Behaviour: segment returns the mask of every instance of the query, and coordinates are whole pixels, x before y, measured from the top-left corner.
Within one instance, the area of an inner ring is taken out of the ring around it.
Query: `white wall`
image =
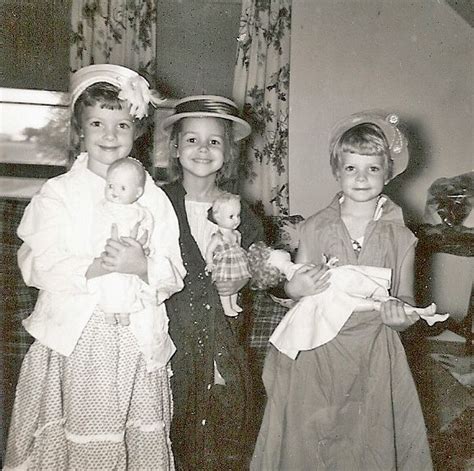
[[[337,189],[329,167],[327,145],[330,129],[334,122],[348,114],[366,109],[379,108],[398,113],[408,127],[412,159],[407,172],[389,185],[389,193],[403,206],[408,219],[419,220],[423,213],[427,189],[436,178],[456,175],[471,170],[474,156],[473,129],[473,71],[472,28],[441,0],[293,0],[292,24],[290,112],[290,212],[307,216],[328,203]]]

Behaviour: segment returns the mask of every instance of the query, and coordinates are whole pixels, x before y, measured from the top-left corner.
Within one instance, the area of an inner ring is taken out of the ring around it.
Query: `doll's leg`
[[[416,314],[420,316],[433,316],[436,312],[436,304],[434,303],[424,308],[420,307],[416,307],[404,302],[404,309],[407,315],[412,314]],[[374,300],[370,298],[366,298],[362,304],[364,304],[364,307],[370,303],[374,306],[371,308],[380,311],[380,301],[384,302],[390,299],[397,299],[390,297],[378,297]]]
[[[408,314],[412,314],[414,313],[420,316],[431,316],[435,314],[436,312],[436,305],[437,304],[433,303],[431,305],[424,308],[416,307],[410,305],[405,303],[404,306],[405,312]]]
[[[236,317],[239,313],[232,308],[231,300],[231,296],[220,296],[221,303],[223,307],[225,315],[231,317]]]
[[[106,323],[110,325],[115,325],[116,323],[116,318],[114,313],[106,312],[108,313],[104,313],[104,318]]]
[[[237,304],[238,294],[239,293],[235,293],[231,295],[230,296],[230,303],[233,310],[239,313],[243,311],[243,309]]]
[[[117,313],[116,316],[116,318],[118,322],[121,326],[126,326],[130,325],[130,317],[129,313]]]

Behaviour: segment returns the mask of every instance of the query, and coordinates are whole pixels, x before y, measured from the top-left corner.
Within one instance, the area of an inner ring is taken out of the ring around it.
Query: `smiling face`
[[[143,188],[140,184],[139,179],[136,173],[131,167],[122,166],[111,169],[107,174],[106,181],[105,197],[108,201],[119,204],[130,204],[137,200],[143,193]]]
[[[92,106],[85,106],[82,112],[80,125],[83,136],[83,142],[89,156],[88,168],[97,175],[105,177],[106,172],[110,164],[119,159],[128,156],[132,148],[135,137],[135,125],[132,118],[126,109],[112,109],[102,108],[98,103]]]
[[[213,215],[214,219],[219,227],[232,230],[236,229],[240,224],[241,220],[240,215],[241,209],[241,205],[238,199],[233,199],[225,202],[219,205],[217,209],[214,210]]]
[[[182,120],[181,129],[178,140],[178,150],[177,154],[182,168],[184,182],[190,178],[204,178],[215,179],[217,172],[222,168],[224,161],[225,144],[224,143],[224,126],[220,119],[209,117],[203,118],[186,118]]]
[[[336,176],[340,184],[341,189],[346,197],[352,201],[362,203],[373,201],[381,194],[385,184],[388,182],[388,170],[385,157],[378,155],[363,155],[355,153],[346,152],[342,152],[339,164],[336,172]]]

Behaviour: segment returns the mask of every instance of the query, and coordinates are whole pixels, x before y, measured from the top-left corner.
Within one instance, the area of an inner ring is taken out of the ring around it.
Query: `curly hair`
[[[251,245],[248,250],[248,255],[249,269],[251,276],[250,287],[255,290],[264,290],[276,286],[285,279],[285,276],[281,273],[279,269],[267,263],[268,258],[273,250],[267,246],[264,242],[260,241]]]

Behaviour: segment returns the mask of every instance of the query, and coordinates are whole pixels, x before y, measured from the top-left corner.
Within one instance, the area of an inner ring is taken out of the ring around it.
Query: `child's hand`
[[[290,297],[296,300],[298,300],[303,297],[321,293],[329,287],[329,280],[330,276],[327,272],[329,268],[324,264],[315,266],[313,265],[305,265],[298,269],[293,276],[290,281],[287,282],[285,286],[285,290]]]
[[[205,268],[205,272],[208,274],[212,273],[213,265],[212,263],[208,263]]]
[[[381,303],[380,313],[381,313],[382,322],[393,329],[400,332],[406,329],[416,322],[420,317],[415,313],[408,315],[407,314],[404,308],[405,303],[398,299],[390,299]]]
[[[242,280],[216,281],[215,284],[219,295],[224,296],[229,296],[238,292],[247,284],[249,278],[246,278]]]
[[[142,245],[136,240],[132,238],[122,237],[120,240],[108,239],[106,243],[105,250],[101,256],[103,266],[106,270],[126,274],[134,274],[145,280],[147,277],[147,260]]]

